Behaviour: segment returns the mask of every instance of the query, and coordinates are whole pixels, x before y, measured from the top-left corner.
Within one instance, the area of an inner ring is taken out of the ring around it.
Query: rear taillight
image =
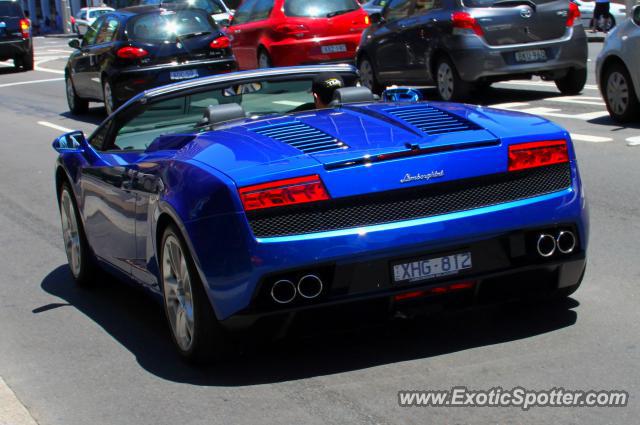
[[[137,59],[142,58],[148,55],[148,52],[144,49],[136,47],[129,46],[123,47],[118,50],[116,54],[119,58],[126,59]]]
[[[20,29],[23,38],[29,38],[30,30],[30,23],[28,19],[21,19],[19,22]]]
[[[291,24],[285,23],[287,24],[279,24],[274,27],[273,31],[279,34],[286,36],[302,37],[309,33],[309,29],[305,25],[301,24]]]
[[[555,164],[568,162],[569,158],[567,144],[565,140],[556,140],[552,141],[546,141],[518,144],[509,146],[508,161],[508,171],[514,171]]]
[[[230,39],[226,36],[222,36],[213,40],[209,45],[211,49],[219,49],[228,48],[230,45]]]
[[[576,21],[581,15],[580,14],[579,8],[577,4],[571,1],[569,3],[569,10],[568,12],[566,26],[568,27],[572,27]]]
[[[245,211],[255,210],[299,204],[320,201],[330,199],[330,197],[318,175],[312,175],[310,176],[300,177],[281,180],[240,188],[239,192]]]
[[[452,23],[454,29],[463,29],[472,30],[475,34],[482,37],[484,33],[482,28],[474,17],[472,17],[469,13],[457,11],[452,13]]]

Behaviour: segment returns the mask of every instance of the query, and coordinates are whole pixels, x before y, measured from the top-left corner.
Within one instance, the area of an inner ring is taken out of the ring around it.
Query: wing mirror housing
[[[379,24],[384,22],[384,18],[381,12],[374,12],[376,13],[372,13],[369,17],[372,23],[375,24]]]
[[[68,44],[70,48],[79,49],[80,47],[80,40],[78,39],[71,39]]]
[[[640,5],[635,5],[632,10],[631,18],[636,25],[640,26]]]
[[[52,146],[58,153],[82,153],[88,145],[88,143],[82,131],[76,130],[62,135],[57,138],[53,141]]]

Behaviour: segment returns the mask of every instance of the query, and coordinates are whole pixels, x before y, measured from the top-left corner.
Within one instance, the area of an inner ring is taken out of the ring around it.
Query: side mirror
[[[87,141],[86,140],[83,132],[76,130],[62,135],[57,138],[53,141],[52,146],[58,153],[82,153],[87,145]]]
[[[68,44],[70,48],[79,49],[80,47],[80,40],[78,39],[71,39]]]
[[[640,5],[635,5],[632,10],[632,12],[631,16],[633,21],[636,25],[640,26]]]
[[[382,23],[384,22],[384,18],[381,12],[376,12],[374,13],[373,13],[369,16],[372,23],[377,24]]]

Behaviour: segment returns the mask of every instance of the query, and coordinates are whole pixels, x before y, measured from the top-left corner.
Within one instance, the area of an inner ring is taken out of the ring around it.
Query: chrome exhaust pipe
[[[570,231],[560,231],[556,239],[556,243],[557,245],[558,251],[564,254],[568,254],[574,251],[576,244],[576,239],[574,234]]]
[[[295,297],[297,293],[296,287],[292,281],[284,279],[283,280],[279,280],[274,283],[271,289],[271,296],[274,301],[280,304],[286,304],[291,302]]]
[[[303,297],[309,299],[316,298],[322,292],[323,286],[322,280],[318,276],[310,274],[302,277],[299,281],[297,287],[298,293]]]
[[[549,257],[555,253],[556,249],[556,241],[554,237],[548,234],[540,234],[538,238],[537,245],[537,251],[540,256],[545,257]]]

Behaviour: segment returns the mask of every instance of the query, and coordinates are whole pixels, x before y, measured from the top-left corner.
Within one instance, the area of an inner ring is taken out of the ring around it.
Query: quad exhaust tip
[[[576,239],[574,234],[570,231],[560,231],[556,239],[556,243],[558,251],[564,254],[568,254],[574,251],[576,244]]]
[[[540,256],[545,257],[549,257],[555,253],[557,245],[556,244],[556,239],[552,235],[546,234],[540,234],[538,238],[537,245],[537,251]]]
[[[271,289],[271,296],[274,301],[280,304],[287,304],[291,302],[295,297],[297,293],[296,286],[289,280],[283,279],[275,282]]]
[[[318,276],[311,274],[302,277],[299,281],[297,287],[298,293],[304,298],[309,299],[316,298],[322,292],[323,286],[322,280]]]

